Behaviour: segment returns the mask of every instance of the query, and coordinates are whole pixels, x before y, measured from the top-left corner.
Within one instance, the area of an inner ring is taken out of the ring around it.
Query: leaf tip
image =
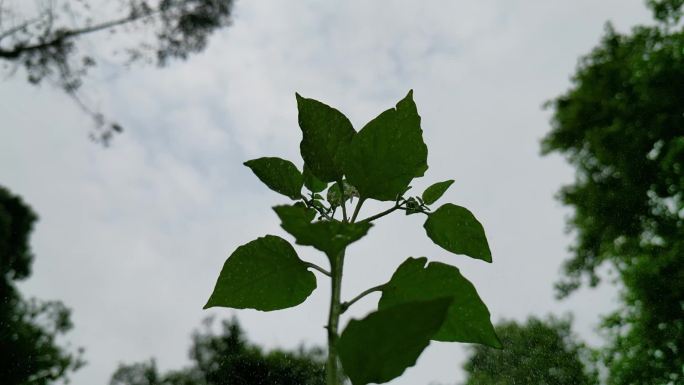
[[[500,339],[496,333],[494,333],[494,338],[495,336],[496,342],[491,346],[495,349],[502,350],[504,350],[504,347]]]
[[[490,250],[488,242],[487,241],[486,248],[487,248],[485,253],[482,257],[481,260],[482,260],[488,263],[493,263],[493,260],[491,250]]]
[[[425,266],[427,264],[428,260],[428,258],[424,256],[420,256],[422,257],[410,257],[403,263],[415,263],[416,265],[420,265],[421,268]]]

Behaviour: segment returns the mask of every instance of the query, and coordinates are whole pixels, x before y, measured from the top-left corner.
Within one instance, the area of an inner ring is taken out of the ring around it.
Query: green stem
[[[341,180],[337,182],[338,187],[339,187],[341,199],[341,204],[343,215],[343,221],[347,223],[348,219],[346,208],[346,201],[344,193],[344,186],[342,181]]]
[[[351,222],[354,223],[366,198],[360,198],[355,209],[353,214],[351,218]]]
[[[320,208],[313,204],[313,199],[310,199],[306,198],[302,193],[301,198],[307,206],[307,207],[312,208],[317,211],[320,215],[321,216],[329,220],[333,220],[333,218]],[[333,214],[334,216],[334,211]]]
[[[328,355],[326,369],[326,385],[342,385],[339,376],[337,345],[338,337],[338,325],[341,312],[341,286],[344,258],[344,250],[331,260],[331,300],[329,316],[327,328],[328,346]]]
[[[309,267],[314,269],[329,277],[331,277],[331,273],[330,272],[315,264],[309,262],[305,262],[305,264]]]
[[[387,215],[401,208],[402,208],[403,201],[400,203],[398,200],[395,205],[389,209],[386,210],[382,212],[367,218],[361,221],[362,222],[370,222],[377,219]]]
[[[343,313],[353,304],[367,295],[377,291],[381,291],[384,289],[385,285],[384,283],[383,285],[379,285],[366,290],[361,293],[349,301],[347,301],[341,304],[341,312]]]

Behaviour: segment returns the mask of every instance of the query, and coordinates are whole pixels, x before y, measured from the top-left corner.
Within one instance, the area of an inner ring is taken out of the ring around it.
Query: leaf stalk
[[[328,271],[321,267],[313,263],[307,262],[304,263],[309,267],[314,269],[329,277],[332,277],[332,274]]]
[[[370,294],[377,291],[381,291],[385,288],[385,284],[383,284],[368,289],[364,291],[349,301],[347,301],[341,304],[341,312],[343,313],[352,305],[356,302],[369,294]]]

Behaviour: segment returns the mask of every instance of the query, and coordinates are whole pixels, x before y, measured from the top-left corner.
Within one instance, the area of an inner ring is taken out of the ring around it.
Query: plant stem
[[[313,263],[307,262],[304,263],[309,267],[314,269],[329,277],[331,277],[331,273],[323,268]]]
[[[346,201],[344,193],[344,186],[342,181],[341,180],[337,182],[338,188],[339,186],[341,200],[341,204],[343,215],[343,221],[347,223],[348,219],[346,208]]]
[[[355,209],[353,214],[351,218],[351,222],[354,223],[356,219],[365,200],[365,198],[360,198]]]
[[[317,211],[320,215],[321,216],[329,220],[333,220],[333,218],[320,208],[316,206],[312,203],[313,199],[310,199],[306,198],[302,193],[301,198],[309,208],[312,208]],[[334,216],[334,211],[333,214]]]
[[[344,250],[331,260],[331,299],[329,316],[327,328],[328,346],[328,355],[326,369],[326,385],[341,385],[339,373],[337,348],[338,332],[338,324],[341,311],[341,305],[340,301],[341,291],[341,286],[344,258]]]
[[[384,283],[383,285],[379,285],[366,290],[361,293],[349,301],[347,301],[341,304],[341,312],[343,313],[353,304],[367,295],[374,292],[379,291],[383,291],[381,290],[385,287]]]
[[[387,215],[403,207],[401,206],[404,202],[399,203],[398,201],[393,207],[382,212],[367,218],[361,221],[362,222],[370,222],[374,220]]]

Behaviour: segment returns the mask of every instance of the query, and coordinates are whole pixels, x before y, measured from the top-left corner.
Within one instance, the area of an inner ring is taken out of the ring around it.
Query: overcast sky
[[[93,101],[128,129],[106,150],[86,139],[92,122],[58,90],[28,86],[21,75],[0,84],[0,184],[23,196],[41,217],[31,240],[36,256],[32,278],[21,286],[25,292],[43,299],[59,299],[73,309],[74,329],[67,338],[73,345],[85,347],[88,365],[73,376],[73,385],[105,385],[119,362],[135,362],[155,356],[162,370],[186,365],[191,331],[209,314],[238,317],[252,341],[267,347],[293,348],[301,344],[323,344],[329,292],[327,279],[318,275],[319,289],[300,307],[276,312],[201,310],[225,259],[238,246],[270,232],[290,239],[269,207],[288,200],[263,186],[241,162],[261,156],[283,156],[301,166],[295,92],[326,102],[345,112],[357,129],[413,89],[429,151],[427,175],[413,184],[416,192],[435,181],[451,178],[457,180],[444,199],[470,208],[485,226],[493,253],[493,265],[449,254],[426,239],[420,216],[382,218],[367,237],[349,249],[343,291],[345,299],[386,280],[406,256],[425,256],[457,265],[476,286],[496,320],[573,311],[577,333],[594,344],[600,341],[594,332],[600,314],[613,309],[615,298],[613,290],[584,291],[563,302],[554,301],[552,287],[571,239],[564,231],[564,217],[570,213],[552,198],[562,184],[572,181],[572,170],[558,157],[539,157],[539,140],[549,129],[549,111],[542,110],[542,103],[566,90],[579,56],[595,46],[608,19],[622,32],[649,17],[642,0],[331,1],[237,1],[233,26],[214,36],[205,53],[163,69],[112,70],[105,67],[86,88]],[[463,344],[432,343],[413,368],[391,384],[453,384],[462,380]],[[352,308],[346,316],[361,317],[377,305],[377,293]],[[302,257],[324,265],[324,256],[300,247]],[[363,209],[364,217],[378,207]]]

